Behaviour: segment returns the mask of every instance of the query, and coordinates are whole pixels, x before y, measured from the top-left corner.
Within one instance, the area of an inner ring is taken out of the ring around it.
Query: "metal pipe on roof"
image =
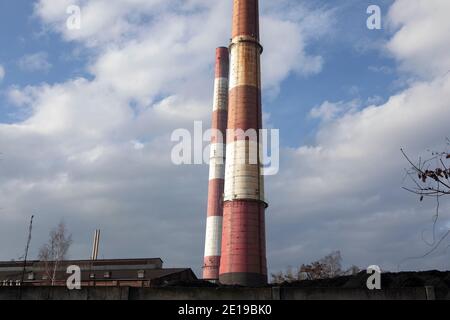
[[[91,257],[91,260],[96,261],[98,257],[99,246],[100,236],[100,230],[98,229],[96,230],[95,231],[93,245]]]

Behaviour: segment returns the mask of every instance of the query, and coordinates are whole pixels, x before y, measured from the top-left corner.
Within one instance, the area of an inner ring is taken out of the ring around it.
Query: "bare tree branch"
[[[450,152],[432,152],[432,157],[424,161],[420,158],[417,165],[413,162],[403,149],[400,151],[411,166],[409,170],[405,170],[413,183],[415,187],[408,187],[404,186],[402,189],[420,196],[420,201],[423,201],[424,197],[434,197],[436,200],[436,208],[433,216],[432,233],[432,241],[430,242],[425,239],[424,234],[426,230],[422,230],[422,241],[428,246],[432,248],[422,256],[407,258],[401,261],[398,266],[409,260],[416,259],[421,259],[427,257],[437,250],[441,245],[450,235],[450,230],[444,233],[438,240],[436,235],[440,209],[440,198],[444,196],[450,195],[450,166],[445,164],[450,160]],[[447,137],[447,145],[450,145],[450,139]],[[432,161],[436,161],[436,165],[432,165]]]
[[[57,274],[57,270],[60,262],[66,259],[68,251],[72,243],[72,236],[68,232],[64,223],[60,222],[58,226],[52,230],[49,235],[49,239],[48,243],[42,246],[39,252],[39,259],[43,264],[45,273],[47,277],[50,281],[52,286],[56,285],[55,284]]]

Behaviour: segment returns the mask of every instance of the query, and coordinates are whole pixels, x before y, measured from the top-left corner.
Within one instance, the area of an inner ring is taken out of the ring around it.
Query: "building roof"
[[[111,259],[89,260],[69,260],[61,261],[62,264],[67,265],[84,265],[88,264],[97,266],[108,265],[150,265],[154,264],[162,266],[163,262],[162,258],[140,258],[136,259]],[[0,269],[10,267],[23,267],[24,261],[0,261]],[[28,266],[32,266],[38,264],[43,262],[39,260],[30,260],[25,264]]]
[[[144,259],[116,259],[98,260],[94,261],[90,260],[69,260],[59,262],[56,272],[56,280],[61,281],[65,279],[69,276],[66,272],[68,266],[75,265],[80,267],[82,281],[108,282],[115,281],[149,281],[166,279],[171,278],[180,278],[198,279],[190,268],[171,268],[163,269],[162,265],[163,263],[160,258],[146,258]],[[52,266],[54,262],[47,262],[36,260],[27,262],[24,281],[29,284],[36,283],[48,282],[48,275],[52,274]],[[0,262],[0,282],[21,280],[23,271],[23,262],[19,261],[12,261],[8,262]]]

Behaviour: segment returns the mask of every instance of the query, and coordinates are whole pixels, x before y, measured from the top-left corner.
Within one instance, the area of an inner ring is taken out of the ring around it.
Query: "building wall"
[[[59,287],[23,287],[22,292],[22,300],[239,300],[332,300],[414,300],[441,299],[450,300],[450,292],[443,295],[436,295],[432,287],[405,288],[369,291],[362,289],[324,288],[203,288],[172,287],[160,288],[131,288],[127,287],[115,288],[86,288],[72,291]],[[19,288],[11,287],[2,287],[0,291],[0,300],[14,300],[19,298]]]

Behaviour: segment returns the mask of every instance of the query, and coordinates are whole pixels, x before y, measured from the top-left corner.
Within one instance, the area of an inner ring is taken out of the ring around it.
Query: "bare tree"
[[[420,157],[417,163],[413,162],[403,149],[400,150],[410,165],[410,168],[405,170],[410,182],[413,186],[404,186],[403,188],[409,192],[418,195],[421,202],[426,198],[433,198],[436,202],[436,208],[433,220],[432,241],[427,241],[424,237],[424,230],[422,233],[422,239],[431,249],[423,255],[419,257],[408,258],[402,261],[401,263],[411,259],[419,258],[423,258],[431,254],[439,248],[446,238],[450,236],[450,230],[446,230],[441,237],[436,237],[436,227],[439,219],[440,211],[440,201],[441,197],[450,195],[450,153],[443,151],[438,152],[430,151],[431,157],[423,161]],[[450,139],[447,138],[447,147],[450,147]]]
[[[342,275],[342,259],[340,251],[335,251],[319,260],[312,263],[308,265],[302,265],[300,269],[300,273],[305,273],[308,279],[314,280],[319,279],[335,278],[336,277]]]
[[[39,260],[43,263],[44,267],[44,271],[48,279],[51,281],[51,285],[54,286],[55,285],[57,269],[61,261],[65,260],[69,249],[72,243],[72,238],[71,234],[68,234],[67,228],[63,222],[60,222],[56,228],[52,229],[49,235],[49,239],[48,243],[44,244],[41,248],[39,252]]]
[[[344,272],[342,270],[342,257],[340,251],[334,251],[328,255],[316,261],[306,265],[304,264],[294,273],[291,267],[287,269],[286,273],[280,272],[271,275],[273,283],[292,282],[297,281],[308,280],[312,280],[334,278],[342,275],[349,272],[348,271]]]

